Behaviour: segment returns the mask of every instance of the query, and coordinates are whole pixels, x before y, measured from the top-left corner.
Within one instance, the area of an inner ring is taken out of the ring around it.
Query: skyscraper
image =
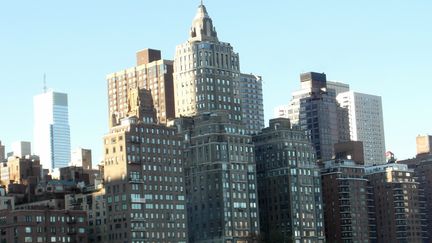
[[[377,242],[427,242],[426,221],[424,209],[423,193],[415,176],[413,170],[409,169],[407,165],[396,163],[390,163],[386,164],[366,167],[365,172],[373,196],[375,211]]]
[[[66,167],[70,161],[70,131],[68,113],[68,98],[66,93],[61,93],[50,90],[34,97],[34,134],[35,154],[39,156],[44,169],[48,169],[51,170],[55,168]]]
[[[385,143],[384,132],[383,115],[381,97],[373,95],[366,94],[350,91],[341,93],[336,97],[341,107],[346,108],[348,112],[349,131],[350,139],[354,141],[362,141],[363,143],[365,165],[381,164],[385,163]]]
[[[264,126],[264,114],[263,99],[262,80],[261,76],[250,74],[245,74],[241,73],[239,81],[239,88],[240,94],[243,119],[245,126],[247,134],[258,134]]]
[[[174,85],[176,117],[185,116],[191,116],[208,112],[223,112],[227,113],[230,120],[236,123],[241,123],[242,119],[241,106],[241,102],[238,85],[240,73],[239,62],[239,55],[234,52],[233,48],[229,43],[219,42],[216,31],[204,5],[200,5],[192,24],[188,41],[183,44],[177,46],[174,61]]]
[[[170,119],[174,118],[173,74],[173,64],[171,60],[167,60],[161,59],[161,51],[152,49],[144,49],[136,53],[136,59],[137,66],[109,74],[106,78],[108,83],[108,90],[109,128],[120,124],[121,119],[127,116],[128,106],[128,94],[130,90],[136,88],[150,90],[154,106],[156,110],[157,122],[164,124]]]
[[[106,224],[109,228],[108,241],[117,243],[130,242],[171,242],[186,243],[187,239],[185,183],[183,167],[181,138],[176,132],[176,128],[157,123],[157,113],[153,103],[153,93],[149,90],[136,87],[128,90],[127,97],[127,107],[125,116],[118,125],[111,127],[110,133],[104,136],[104,180],[106,204],[106,212],[107,217]],[[101,225],[102,230],[106,227]]]
[[[336,160],[324,161],[321,172],[322,180],[322,187],[324,207],[326,236],[327,242],[376,242],[376,227],[374,221],[374,214],[372,197],[369,192],[368,181],[364,178],[365,174],[365,170],[362,164],[346,159],[338,159]]]
[[[217,33],[204,5],[200,4],[193,20],[188,41],[176,47],[174,63],[174,83],[175,103],[176,123],[184,139],[184,153],[189,231],[189,242],[246,242],[256,237],[259,232],[259,224],[256,185],[255,167],[252,140],[251,136],[247,135],[248,131],[243,122],[243,117],[240,90],[241,86],[239,62],[239,56],[230,44],[218,40]],[[259,110],[259,105],[253,108]]]
[[[257,169],[259,208],[261,223],[261,233],[267,242],[324,242],[324,220],[321,190],[321,183],[319,169],[315,161],[315,152],[310,140],[298,126],[292,129],[289,119],[283,118],[271,119],[269,127],[263,129],[261,133],[253,136]]]
[[[281,115],[285,115],[295,124],[299,125],[301,129],[305,130],[310,134],[312,142],[316,151],[317,159],[326,160],[330,160],[334,154],[334,144],[338,142],[347,140],[344,132],[340,128],[346,129],[347,126],[343,124],[347,120],[340,116],[347,115],[340,108],[336,100],[335,91],[328,92],[327,85],[326,75],[323,73],[308,72],[300,75],[301,83],[301,90],[293,92],[293,97],[286,111],[282,109]]]

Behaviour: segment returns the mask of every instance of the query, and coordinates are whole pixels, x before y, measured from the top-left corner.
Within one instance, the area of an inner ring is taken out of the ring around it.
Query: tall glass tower
[[[70,145],[70,131],[68,115],[68,98],[66,93],[60,93],[49,90],[34,97],[34,134],[35,154],[40,156],[40,160],[44,169],[52,170],[56,168],[66,167],[70,161],[70,156],[71,152]]]

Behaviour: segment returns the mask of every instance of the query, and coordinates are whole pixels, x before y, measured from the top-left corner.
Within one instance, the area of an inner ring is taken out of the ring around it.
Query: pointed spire
[[[193,42],[196,41],[218,41],[217,37],[217,33],[213,25],[212,20],[209,16],[205,6],[204,7],[203,0],[201,0],[201,3],[198,8],[195,17],[194,17],[190,33],[190,38],[189,40]]]
[[[194,20],[197,19],[206,18],[210,18],[207,12],[206,8],[202,3],[201,1],[201,5],[199,5],[197,12],[195,16]]]

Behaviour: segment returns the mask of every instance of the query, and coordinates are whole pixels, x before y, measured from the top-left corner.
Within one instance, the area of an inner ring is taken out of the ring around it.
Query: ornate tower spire
[[[199,6],[196,14],[193,20],[190,35],[189,41],[191,42],[200,41],[218,41],[217,34],[216,30],[213,25],[212,20],[209,16],[205,6],[203,5],[203,1],[201,0],[201,4]]]

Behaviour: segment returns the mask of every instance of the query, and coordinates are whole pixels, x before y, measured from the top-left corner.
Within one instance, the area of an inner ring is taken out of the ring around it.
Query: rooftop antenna
[[[47,92],[46,79],[46,73],[44,73],[43,80],[43,88],[45,94]]]
[[[201,0],[201,5],[203,5],[203,0]]]

